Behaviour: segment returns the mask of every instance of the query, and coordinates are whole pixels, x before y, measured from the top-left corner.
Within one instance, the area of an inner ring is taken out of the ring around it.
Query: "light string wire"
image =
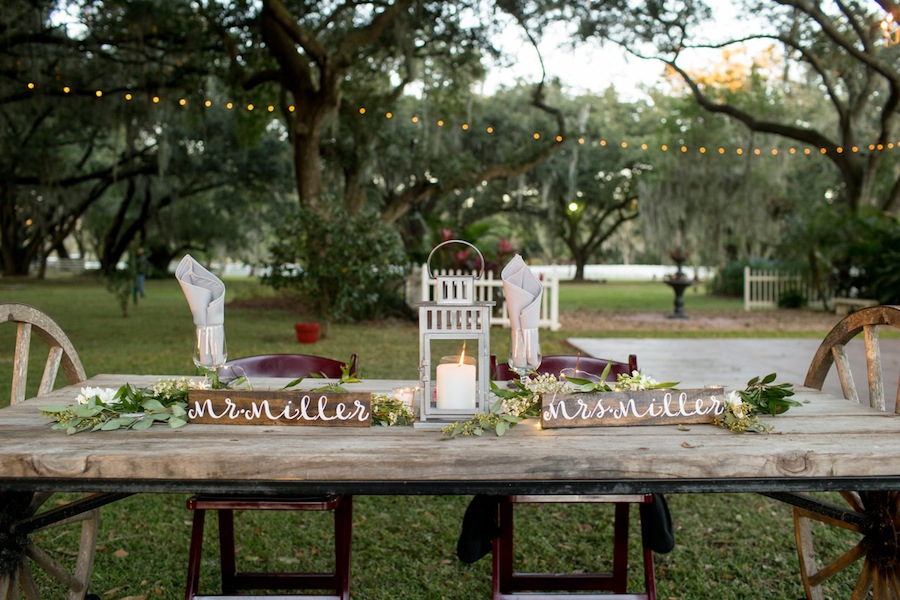
[[[683,154],[694,153],[714,155],[724,155],[728,154],[761,156],[804,155],[808,156],[818,154],[824,155],[830,152],[841,154],[847,152],[854,153],[900,149],[900,141],[883,144],[872,143],[861,146],[855,145],[849,148],[838,146],[832,148],[820,147],[807,147],[799,148],[794,146],[784,149],[778,147],[769,149],[736,147],[730,148],[714,145],[701,145],[690,147],[684,144],[651,144],[644,142],[632,142],[625,140],[614,142],[601,138],[592,140],[584,136],[573,137],[571,137],[580,145],[589,144],[603,148],[616,145],[623,149],[637,148],[643,151],[656,150]],[[251,102],[241,105],[231,101],[216,103],[208,98],[199,103],[206,108],[213,108],[219,104],[227,110],[242,109],[248,111],[258,110],[273,113],[277,110],[275,104],[265,104],[257,105]],[[439,128],[450,127],[457,127],[462,131],[475,133],[477,130],[490,135],[496,134],[496,128],[491,125],[477,128],[466,120],[452,125],[447,118],[432,119],[434,125]],[[71,86],[64,86],[60,89],[66,97],[91,95],[99,99],[115,97],[99,89],[92,92],[76,93]],[[140,95],[133,92],[120,92],[118,96],[126,102],[132,102]],[[164,101],[160,94],[146,94],[149,101],[153,104],[159,104]],[[417,114],[412,114],[408,119],[415,124],[426,125],[425,119]],[[355,112],[361,117],[371,116],[369,110],[361,105]],[[177,106],[187,107],[190,101],[184,96],[177,98]],[[545,137],[540,131],[534,131],[530,137],[537,142]],[[382,116],[389,121],[398,116],[392,111],[385,111]],[[38,86],[30,81],[26,86],[31,92],[37,92]],[[554,139],[558,144],[567,140],[562,135],[556,135]],[[287,110],[292,113],[296,110],[295,105],[288,105]]]

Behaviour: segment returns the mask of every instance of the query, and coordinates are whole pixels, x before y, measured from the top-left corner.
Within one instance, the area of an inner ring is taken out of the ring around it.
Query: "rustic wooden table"
[[[195,423],[176,429],[158,425],[143,431],[114,431],[69,435],[51,428],[40,407],[74,403],[79,388],[71,386],[0,410],[0,512],[54,491],[89,492],[83,499],[6,525],[16,536],[87,514],[93,526],[83,530],[79,562],[89,573],[97,522],[95,508],[133,493],[204,492],[270,494],[527,494],[587,494],[760,492],[793,505],[801,552],[801,567],[809,599],[822,598],[818,583],[849,563],[865,557],[857,589],[861,598],[871,589],[879,600],[900,596],[900,536],[897,532],[900,479],[900,418],[810,389],[798,388],[795,398],[805,404],[768,421],[774,428],[773,434],[736,434],[709,424],[544,429],[527,420],[501,437],[489,436],[443,440],[439,431],[409,427],[367,428],[209,424]],[[807,527],[810,520],[859,531],[864,541],[822,569],[817,568]],[[159,376],[96,375],[82,385],[116,388],[126,382],[142,386],[153,385]],[[407,381],[369,381],[347,386],[351,392],[384,392],[413,384]],[[850,504],[849,510],[801,492],[840,491]],[[3,586],[14,591],[15,577],[0,573],[0,598],[5,598]],[[255,389],[282,387],[288,380],[255,380]]]
[[[543,430],[528,420],[499,438],[492,435],[443,441],[438,431],[399,427],[351,428],[190,424],[177,430],[158,425],[144,431],[115,431],[69,435],[49,428],[49,420],[40,414],[40,406],[72,404],[79,389],[70,387],[0,410],[0,490],[116,492],[208,492],[405,494],[539,493],[552,494],[677,492],[791,492],[807,490],[900,490],[900,421],[896,415],[884,413],[800,387],[795,397],[806,404],[768,421],[776,428],[772,435],[736,434],[711,425],[611,427]],[[125,382],[148,385],[158,381],[157,376],[97,375],[85,385],[115,388]],[[348,386],[352,391],[386,391],[412,382],[370,381]],[[254,382],[256,388],[275,384],[278,380]]]

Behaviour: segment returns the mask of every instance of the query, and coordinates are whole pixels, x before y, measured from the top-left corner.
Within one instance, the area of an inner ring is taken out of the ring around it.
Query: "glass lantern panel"
[[[479,359],[481,348],[478,338],[452,339],[430,338],[430,353],[431,409],[441,411],[445,410],[475,412],[481,410],[479,392],[481,379],[489,377],[488,373],[479,373]]]

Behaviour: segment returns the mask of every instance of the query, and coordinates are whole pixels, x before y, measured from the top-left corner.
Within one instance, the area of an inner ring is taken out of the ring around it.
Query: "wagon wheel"
[[[870,592],[876,600],[900,599],[900,492],[894,491],[840,492],[847,508],[812,500],[809,506],[794,506],[795,533],[804,589],[809,600],[823,600],[825,596],[823,585],[841,572],[863,561],[851,598],[855,600],[869,597]],[[835,365],[845,398],[858,403],[860,399],[851,372],[845,345],[861,331],[864,337],[870,407],[886,410],[884,383],[877,327],[886,326],[900,329],[900,306],[876,306],[858,311],[841,320],[825,338],[814,357],[805,380],[806,387],[821,389],[831,366]],[[820,565],[817,559],[815,523],[856,532],[859,538],[850,548],[826,564]],[[900,413],[900,391],[893,410]]]
[[[794,507],[795,532],[800,562],[802,582],[808,599],[821,600],[825,598],[823,586],[831,579],[843,571],[856,565],[862,560],[861,569],[850,600],[868,598],[870,593],[876,599],[900,599],[900,563],[898,559],[898,536],[900,492],[888,491],[868,492],[842,492],[841,496],[848,505],[842,514],[828,510],[829,505],[824,505],[826,510]],[[819,564],[815,542],[815,523],[842,528],[858,534],[843,552],[832,558],[825,564]]]
[[[108,495],[94,496],[57,506],[58,495],[50,502],[51,493],[1,492],[0,497],[0,600],[39,600],[41,596],[33,569],[38,568],[65,587],[68,600],[80,600],[85,597],[94,557],[97,529],[97,507],[115,498]],[[42,395],[52,390],[61,366],[68,384],[76,384],[86,379],[85,371],[71,342],[57,323],[36,308],[24,304],[0,303],[0,323],[12,322],[17,324],[17,331],[10,404],[14,405],[26,399],[26,384],[33,331],[45,341],[49,349],[37,395]],[[65,526],[81,521],[81,529],[73,567],[37,544],[50,527]]]
[[[20,596],[26,600],[37,600],[41,598],[40,589],[32,565],[36,566],[65,589],[67,600],[81,600],[85,597],[92,569],[98,526],[98,509],[89,507],[81,513],[78,501],[44,510],[49,503],[52,493],[27,493],[4,493],[0,500],[2,506],[0,516],[0,557],[0,600],[17,600]],[[66,526],[81,522],[77,555],[73,561],[62,561],[39,546],[34,539],[46,528]]]

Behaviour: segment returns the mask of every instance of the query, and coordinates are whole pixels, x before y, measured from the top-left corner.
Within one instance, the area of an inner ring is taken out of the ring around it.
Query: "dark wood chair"
[[[0,519],[0,538],[26,536],[24,550],[9,571],[0,571],[0,597],[16,597],[20,588],[24,598],[37,599],[43,597],[36,583],[32,564],[65,586],[68,600],[80,600],[84,598],[90,580],[98,530],[98,509],[78,508],[99,505],[96,501],[99,495],[71,501],[64,501],[50,492],[31,493],[4,491],[0,493],[0,513],[18,515],[14,520]],[[0,303],[0,323],[15,323],[17,328],[16,342],[12,360],[13,370],[10,404],[14,405],[24,400],[31,394],[42,396],[54,389],[60,368],[70,386],[86,380],[85,371],[70,339],[53,319],[35,307],[16,303]],[[58,533],[48,533],[51,527],[61,527],[81,521],[74,567],[68,567],[61,561],[57,546]],[[42,339],[49,349],[43,368],[41,380],[35,391],[27,391],[27,377],[29,370],[29,357],[38,358],[37,344],[32,348],[33,333]],[[44,549],[38,545],[42,537],[50,548]],[[31,535],[40,529],[41,535]]]
[[[900,518],[900,491],[841,491],[840,496],[846,506],[835,504],[831,496],[820,498],[818,494],[803,494],[794,509],[795,534],[804,590],[808,599],[819,600],[828,597],[827,583],[835,576],[846,579],[844,570],[861,564],[853,597],[882,599],[897,597],[898,575],[897,557],[900,552],[896,531]],[[854,381],[851,366],[864,364],[868,390],[868,405],[878,410],[900,414],[900,378],[896,372],[889,374],[898,385],[897,397],[886,398],[879,329],[900,330],[900,306],[884,306],[862,308],[848,315],[835,325],[820,345],[810,365],[804,385],[821,390],[833,365],[845,398],[852,402],[865,404],[866,395],[861,395]],[[834,546],[829,526],[855,532],[844,545]],[[861,334],[862,340],[858,347],[848,345]],[[817,546],[816,539],[821,535],[825,542]]]
[[[619,374],[629,375],[638,368],[636,355],[629,355],[627,362],[622,362],[585,356],[574,356],[558,355],[560,356],[542,356],[541,365],[537,372],[541,374],[552,374],[558,377],[563,370],[575,368],[577,362],[577,370],[599,377],[608,364],[612,364],[607,379],[614,382]],[[491,356],[492,379],[499,381],[517,379],[518,375],[511,370],[507,363],[498,363],[495,357]]]
[[[315,376],[322,376],[332,378],[341,378],[341,370],[345,365],[349,366],[349,373],[357,373],[358,359],[356,354],[351,355],[350,360],[346,363],[333,359],[319,356],[303,354],[270,354],[250,356],[228,361],[223,368],[228,375],[238,377],[245,375],[249,377],[288,377],[295,378]]]
[[[198,594],[205,514],[207,510],[215,510],[218,514],[222,594],[214,597],[239,596],[240,590],[324,590],[328,595],[314,595],[302,594],[295,596],[349,600],[349,582],[351,555],[352,511],[352,495],[328,495],[320,497],[280,497],[200,494],[189,499],[186,506],[193,511],[192,537],[189,553],[186,600],[192,600]],[[235,510],[320,511],[332,511],[334,515],[334,571],[325,573],[295,572],[242,572],[237,570],[234,522]],[[283,377],[296,378],[312,376],[340,378],[343,370],[349,365],[349,373],[356,374],[358,358],[354,353],[346,363],[333,359],[311,355],[293,354],[275,354],[246,357],[229,361],[224,367],[232,369],[234,377]]]
[[[656,600],[653,554],[651,548],[643,547],[645,594],[627,594],[628,538],[630,504],[650,503],[654,498],[649,494],[628,495],[592,495],[570,496],[522,495],[505,496],[500,499],[498,511],[500,534],[493,542],[492,600],[511,600],[525,598],[536,600],[549,600],[566,598],[616,600]],[[614,505],[612,571],[607,573],[525,573],[515,571],[513,562],[514,550],[514,506],[523,503],[609,503]],[[638,369],[636,355],[629,355],[627,363],[582,356],[544,356],[537,373],[560,375],[561,370],[575,367],[599,378],[608,364],[612,364],[606,380],[614,382],[619,374],[629,374]],[[498,381],[518,378],[506,365],[493,362],[493,378]],[[592,591],[613,592],[600,594],[585,594]]]

